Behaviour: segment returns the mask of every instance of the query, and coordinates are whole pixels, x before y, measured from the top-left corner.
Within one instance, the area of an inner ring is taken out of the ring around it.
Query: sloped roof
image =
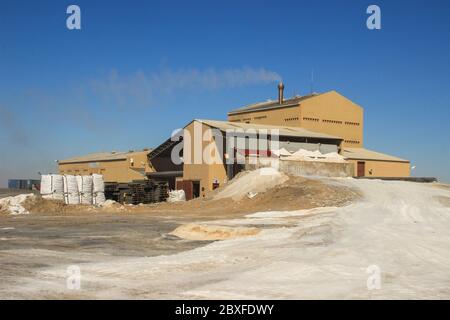
[[[137,153],[146,152],[151,152],[151,148],[147,150],[141,150],[125,152],[103,152],[93,153],[82,156],[75,157],[58,161],[58,163],[63,164],[71,163],[86,162],[108,161],[121,160],[126,160],[129,155]]]
[[[317,93],[313,93],[308,95],[302,96],[296,96],[292,98],[284,100],[282,104],[279,104],[278,100],[271,100],[263,102],[256,103],[244,106],[230,111],[227,115],[231,115],[256,111],[261,111],[271,109],[288,107],[297,105],[304,100],[312,98],[321,95]]]
[[[409,162],[409,160],[402,159],[397,157],[370,150],[363,148],[355,148],[343,147],[341,153],[344,157],[348,159],[363,160],[387,161],[400,162]]]
[[[294,127],[271,125],[264,124],[244,123],[239,123],[235,122],[212,120],[196,119],[194,120],[205,124],[212,127],[225,131],[230,129],[232,130],[239,129],[248,130],[246,129],[265,130],[263,129],[271,130],[278,129],[280,136],[302,137],[311,138],[319,138],[326,139],[343,140],[341,137],[310,131],[300,127]]]

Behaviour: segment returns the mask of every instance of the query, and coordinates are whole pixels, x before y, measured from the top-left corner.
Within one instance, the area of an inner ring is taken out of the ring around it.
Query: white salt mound
[[[287,160],[308,161],[329,162],[333,162],[342,163],[346,162],[344,157],[335,152],[324,154],[317,150],[315,151],[311,151],[303,149],[300,149],[291,155],[287,155],[283,152],[280,152],[284,149],[278,150],[278,154],[274,152],[276,154]]]
[[[175,202],[186,201],[186,199],[184,190],[180,189],[182,190],[173,190],[169,192],[169,197],[167,198],[167,202]]]
[[[100,204],[98,205],[101,207],[110,208],[108,207],[113,207],[117,205],[121,205],[120,204],[113,200],[107,199],[109,200],[106,200]]]
[[[236,177],[219,192],[213,197],[216,199],[231,198],[236,201],[239,201],[250,193],[261,193],[278,185],[283,183],[289,179],[287,175],[272,168],[262,168],[245,173]]]
[[[12,196],[0,199],[0,211],[6,211],[13,215],[20,214],[26,214],[30,213],[21,205],[28,199],[35,198],[35,195],[31,193],[32,194],[21,194],[16,196]]]

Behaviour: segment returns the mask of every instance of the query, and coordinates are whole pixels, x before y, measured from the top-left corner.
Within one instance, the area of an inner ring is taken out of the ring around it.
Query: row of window
[[[338,120],[322,119],[322,122],[326,123],[337,124],[343,124],[343,121]],[[303,117],[303,120],[317,122],[321,121],[320,120],[319,118]],[[361,124],[357,122],[345,121],[345,124],[348,125],[358,126]]]
[[[357,140],[344,140],[345,143],[354,144],[358,144],[361,143]]]
[[[60,170],[60,173],[63,174],[67,173],[69,174],[73,172],[76,174],[82,173],[86,173],[89,171],[86,169],[84,169],[80,170],[82,169],[77,170],[79,169],[73,170],[70,169],[66,170]],[[104,169],[100,169],[100,173],[102,173],[106,170]]]
[[[317,122],[319,122],[319,119],[317,118],[303,117],[303,120]]]
[[[322,119],[322,122],[326,123],[335,124],[343,124],[343,121],[338,120]],[[307,117],[303,117],[302,119],[306,121],[317,122],[321,121],[320,120],[319,118]],[[360,126],[360,122],[345,121],[345,125],[358,126]],[[248,123],[251,121],[251,118],[245,118],[241,120],[240,119],[232,120],[230,121],[233,122],[240,122],[242,121]],[[285,118],[284,120],[285,122],[292,121],[296,121],[300,119],[297,117],[292,117],[290,118]],[[252,119],[257,120],[265,119],[268,117],[264,115],[265,116],[257,116]]]
[[[336,124],[342,124],[342,121],[334,120],[323,119],[322,122]]]

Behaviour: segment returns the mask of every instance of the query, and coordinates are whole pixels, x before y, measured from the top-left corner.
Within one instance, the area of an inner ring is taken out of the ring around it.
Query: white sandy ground
[[[106,262],[80,263],[81,273],[81,290],[75,292],[66,289],[66,264],[42,271],[25,279],[17,287],[1,288],[0,299],[13,296],[63,298],[182,298],[205,299],[323,299],[340,298],[344,299],[417,298],[450,298],[450,209],[439,202],[436,197],[450,197],[450,191],[438,188],[432,185],[404,182],[344,179],[326,179],[330,182],[358,188],[363,192],[363,200],[343,208],[324,208],[291,212],[269,212],[253,214],[244,219],[223,221],[229,225],[240,225],[236,221],[245,221],[265,224],[261,232],[254,236],[214,242],[203,247],[173,255],[144,258],[112,258]],[[375,264],[381,269],[381,289],[368,291],[366,268]]]

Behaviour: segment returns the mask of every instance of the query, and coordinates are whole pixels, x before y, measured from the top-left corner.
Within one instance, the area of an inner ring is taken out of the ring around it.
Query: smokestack
[[[279,104],[282,104],[284,100],[284,85],[281,81],[278,85],[278,100]]]

